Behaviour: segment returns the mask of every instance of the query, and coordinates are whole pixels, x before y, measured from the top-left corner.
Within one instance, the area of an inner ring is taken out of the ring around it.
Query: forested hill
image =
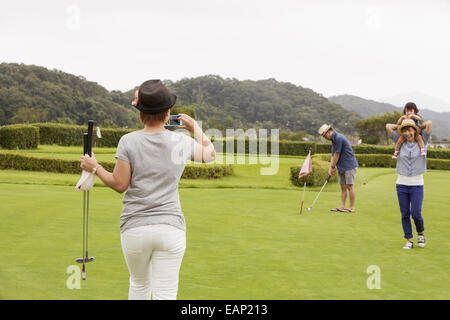
[[[401,113],[403,112],[403,106],[396,106],[386,103],[378,102],[373,100],[363,99],[363,98],[351,95],[340,95],[327,98],[333,102],[341,105],[348,110],[356,112],[364,118],[367,118],[376,115],[382,115],[388,112],[397,111]],[[419,115],[425,120],[432,120],[433,124],[433,132],[439,139],[450,138],[450,112],[437,112],[421,108],[421,107],[418,103]]]
[[[309,89],[272,79],[256,81],[241,81],[234,79],[224,79],[219,76],[210,75],[194,78],[186,78],[175,82],[168,80],[164,81],[167,85],[178,97],[177,106],[191,106],[195,111],[197,119],[203,120],[204,127],[221,129],[230,128],[277,128],[294,132],[304,130],[311,134],[316,134],[318,128],[324,123],[332,123],[344,133],[355,133],[354,124],[362,118],[357,113],[349,111]],[[110,92],[97,83],[88,81],[82,77],[55,70],[49,70],[43,67],[1,63],[0,68],[0,124],[57,121],[66,123],[83,124],[89,119],[94,119],[102,126],[137,126],[139,122],[138,112],[130,104],[133,97],[133,88],[126,92],[114,91]]]
[[[376,115],[382,115],[388,112],[397,111],[401,113],[403,112],[403,108],[397,107],[391,104],[379,102],[372,100],[364,99],[360,97],[351,95],[339,95],[337,96],[332,96],[327,99],[330,101],[341,105],[347,109],[356,112],[364,118],[367,118]]]
[[[316,134],[318,128],[324,123],[332,123],[343,132],[354,133],[354,126],[361,118],[357,113],[348,111],[341,106],[331,102],[321,95],[310,89],[303,88],[290,83],[280,82],[273,79],[254,81],[249,80],[241,81],[234,79],[224,79],[219,76],[209,75],[195,78],[186,78],[176,82],[166,81],[167,86],[178,95],[178,104],[193,106],[199,119],[207,119],[212,123],[223,123],[231,124],[235,127],[250,127],[279,128],[283,130],[297,131],[304,130],[311,134]]]
[[[139,119],[137,112],[130,107],[113,101],[115,95],[96,83],[88,81],[82,77],[76,76],[56,70],[49,70],[43,67],[31,65],[1,63],[0,68],[0,125],[15,123],[56,121],[64,123],[79,124],[85,124],[88,119],[96,119],[97,123],[107,126],[135,126]]]

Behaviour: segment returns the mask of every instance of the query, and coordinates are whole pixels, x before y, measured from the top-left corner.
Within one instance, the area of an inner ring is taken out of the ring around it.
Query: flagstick
[[[312,171],[311,149],[310,149],[307,156],[305,161],[303,164],[299,174],[299,179],[301,174],[303,173],[301,172],[306,173],[305,177],[303,194],[302,197],[300,212],[300,216],[302,213],[303,205],[304,201],[304,197],[306,189],[307,178],[308,174]]]
[[[304,197],[306,188],[307,176],[306,174],[305,178],[304,187],[302,198],[300,212],[300,214],[302,214],[302,210],[304,201]]]

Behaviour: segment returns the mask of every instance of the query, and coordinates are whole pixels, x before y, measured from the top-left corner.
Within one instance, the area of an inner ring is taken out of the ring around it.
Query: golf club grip
[[[83,155],[87,154],[88,144],[88,135],[89,134],[85,133],[83,135]]]
[[[88,123],[88,140],[86,153],[90,156],[92,155],[92,149],[93,131],[94,122],[93,120],[89,120]]]

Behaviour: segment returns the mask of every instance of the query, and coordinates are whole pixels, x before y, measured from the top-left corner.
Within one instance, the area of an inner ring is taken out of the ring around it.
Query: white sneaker
[[[422,248],[425,247],[426,243],[426,241],[424,235],[418,235],[418,246]]]
[[[403,249],[412,249],[413,247],[413,242],[412,242],[408,240],[406,244],[404,245]]]

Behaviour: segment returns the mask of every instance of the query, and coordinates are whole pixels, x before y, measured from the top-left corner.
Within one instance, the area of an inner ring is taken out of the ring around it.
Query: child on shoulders
[[[405,105],[403,112],[403,116],[399,118],[397,122],[397,126],[400,126],[405,119],[412,119],[418,127],[422,130],[422,126],[421,124],[422,118],[418,114],[419,110],[415,104],[410,102]],[[406,140],[403,136],[400,136],[395,146],[395,151],[392,157],[394,159],[398,159],[400,149],[402,145]],[[418,143],[421,150],[421,155],[424,156],[426,155],[426,151],[424,141],[421,135],[421,130],[420,133],[416,133],[415,139]]]

